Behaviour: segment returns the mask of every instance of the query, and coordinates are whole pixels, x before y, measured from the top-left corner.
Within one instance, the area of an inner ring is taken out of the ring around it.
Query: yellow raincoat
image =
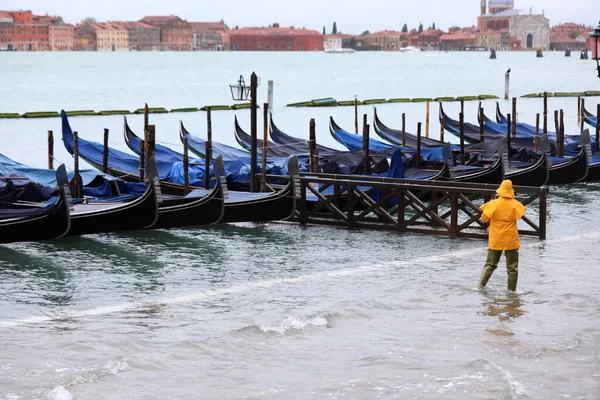
[[[514,199],[514,192],[511,180],[504,180],[496,192],[500,196],[496,199],[488,202],[479,207],[482,211],[482,221],[491,223],[488,228],[489,234],[489,249],[496,250],[514,250],[520,248],[520,243],[517,226],[517,221],[523,217],[526,209],[520,202]]]

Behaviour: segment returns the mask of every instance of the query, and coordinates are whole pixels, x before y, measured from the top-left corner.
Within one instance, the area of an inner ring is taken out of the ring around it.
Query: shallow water
[[[501,265],[483,292],[475,289],[486,255],[485,241],[462,240],[283,223],[258,224],[242,223],[201,228],[117,233],[0,246],[0,399],[217,399],[409,398],[414,399],[594,399],[600,391],[600,274],[595,245],[600,240],[596,212],[600,207],[599,183],[551,186],[548,204],[548,241],[522,238],[519,287],[516,294],[507,293],[505,268]],[[276,122],[292,135],[307,130],[309,117],[319,117],[318,133],[326,140],[326,117],[332,115],[353,129],[353,108],[317,109],[286,109],[283,103],[331,95],[339,97],[359,91],[362,97],[388,97],[484,93],[502,91],[504,66],[490,63],[486,54],[417,55],[409,61],[397,54],[354,54],[357,58],[319,54],[163,54],[149,55],[19,54],[0,58],[0,72],[12,74],[0,110],[25,111],[48,108],[136,108],[138,103],[170,107],[229,101],[227,83],[243,70],[261,70],[276,80]],[[542,90],[543,81],[550,91],[593,90],[593,64],[548,53],[538,74],[533,53],[499,54],[499,61],[508,58],[522,93]],[[60,130],[58,119],[2,121],[2,153],[20,161],[44,167],[46,129]],[[120,148],[121,117],[78,117],[70,120],[85,138],[100,139],[104,125],[112,130],[111,143]],[[205,134],[204,113],[150,116],[165,132],[165,142],[176,144],[178,118]],[[379,113],[392,123],[404,111],[415,121],[425,105],[382,105]],[[230,136],[233,112],[212,113],[219,139]],[[552,105],[566,108],[570,126],[576,125],[575,99],[551,99]],[[541,110],[541,100],[520,100],[524,119]],[[71,161],[57,144],[57,158]],[[567,64],[578,73],[564,73]],[[494,85],[489,76],[503,76]],[[139,115],[131,118],[140,126]]]

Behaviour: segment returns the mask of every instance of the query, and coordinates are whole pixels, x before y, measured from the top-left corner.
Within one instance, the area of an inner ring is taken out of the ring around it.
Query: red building
[[[0,50],[12,50],[14,46],[14,20],[11,14],[4,11],[0,11]]]
[[[49,50],[49,25],[40,21],[38,17],[33,15],[31,11],[19,11],[13,12],[9,11],[8,13],[11,14],[14,20],[14,39],[15,43],[14,47],[18,50],[25,51],[42,51]]]
[[[248,27],[229,31],[230,45],[231,50],[242,51],[323,51],[323,35],[315,30],[300,29],[280,27]]]
[[[146,16],[140,21],[150,25],[155,26],[160,28],[161,50],[169,51],[191,51],[193,48],[193,31],[191,25],[186,21],[177,16],[170,15],[172,16]]]

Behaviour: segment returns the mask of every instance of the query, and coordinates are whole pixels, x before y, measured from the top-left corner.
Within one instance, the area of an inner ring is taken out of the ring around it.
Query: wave
[[[322,327],[331,328],[336,318],[347,317],[347,316],[340,313],[330,312],[325,312],[307,316],[291,316],[277,322],[271,323],[258,323],[238,329],[233,332],[235,334],[250,335],[259,334],[262,336],[272,334],[281,335],[285,335],[289,333],[300,332],[315,327],[320,328]]]

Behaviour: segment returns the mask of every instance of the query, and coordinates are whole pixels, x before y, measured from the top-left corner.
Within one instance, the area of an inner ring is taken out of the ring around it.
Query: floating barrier
[[[499,99],[499,97],[495,95],[490,95],[482,94],[484,95],[479,95],[477,96],[479,100],[494,99]]]
[[[202,111],[207,111],[209,107],[211,110],[212,111],[229,110],[233,109],[232,106],[226,105],[212,105],[210,106],[205,106],[200,109]]]
[[[348,100],[346,101],[338,101],[338,106],[353,106],[355,105],[355,101],[353,100]]]
[[[16,113],[0,113],[0,119],[5,118],[20,118],[21,116],[20,114]]]
[[[412,101],[410,102],[425,102],[429,100],[430,101],[434,99],[428,98],[414,98],[410,100]]]
[[[167,112],[169,111],[164,108],[148,108],[148,113],[150,114],[165,113],[169,113]],[[142,109],[138,109],[133,112],[135,114],[144,114],[145,110],[143,107]]]
[[[235,104],[231,106],[231,109],[235,110],[242,109],[251,109],[251,103],[243,103],[239,104]],[[257,103],[256,108],[260,108],[260,107]]]
[[[554,97],[581,97],[585,96],[585,93],[583,92],[555,92],[554,95]]]
[[[103,110],[105,111],[101,111],[96,115],[121,115],[132,114],[132,112],[128,110]]]
[[[25,118],[44,118],[59,117],[60,115],[61,114],[55,111],[41,111],[39,112],[28,112],[23,114],[22,117]]]
[[[199,111],[199,109],[195,107],[192,107],[188,108],[181,108],[171,109],[170,111],[171,113],[184,112],[195,112]]]
[[[409,98],[394,98],[389,100],[390,103],[398,103],[411,102],[411,99]]]
[[[436,101],[443,102],[457,101],[457,99],[453,97],[438,97],[432,100]]]
[[[320,98],[322,99],[317,99],[311,100],[312,105],[315,106],[319,107],[328,106],[337,106],[338,104],[336,99],[332,98]]]
[[[72,111],[65,111],[66,115],[69,116],[83,116],[98,115],[98,113],[93,110],[76,110]]]
[[[378,104],[390,102],[386,99],[367,99],[369,100],[364,100],[362,103],[366,105],[373,104]]]

